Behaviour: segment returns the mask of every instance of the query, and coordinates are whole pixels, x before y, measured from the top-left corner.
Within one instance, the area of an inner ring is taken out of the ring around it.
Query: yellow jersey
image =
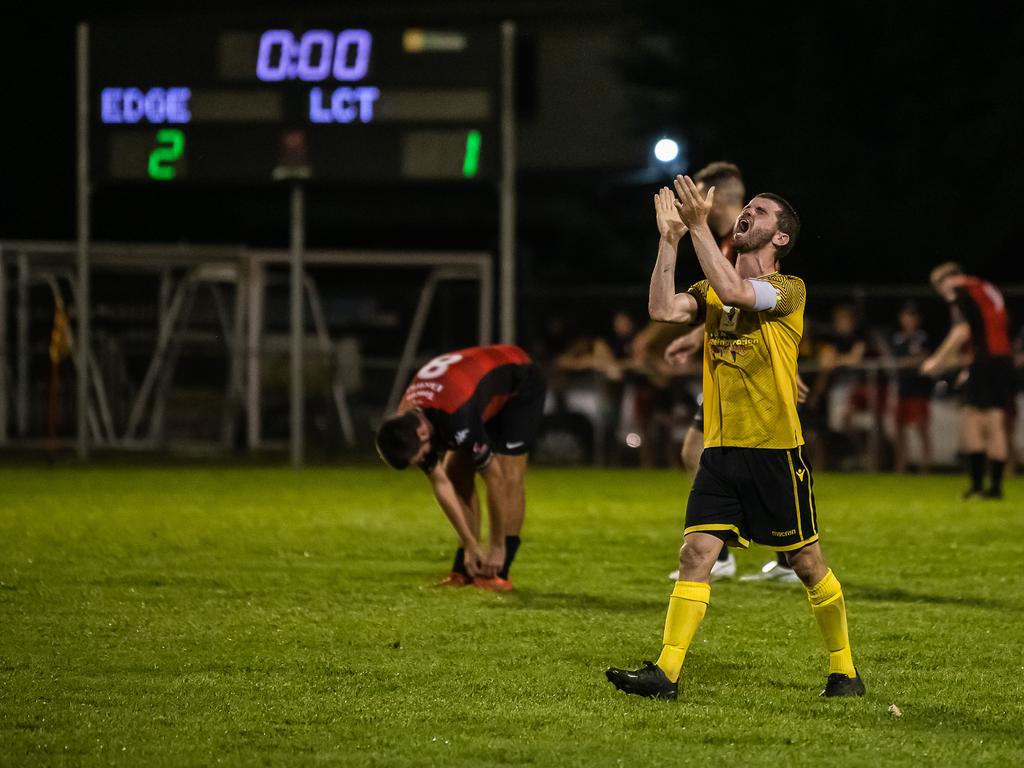
[[[699,304],[696,322],[705,321],[705,336],[703,376],[704,447],[722,446],[781,449],[789,449],[802,445],[804,441],[797,411],[797,361],[803,326],[806,291],[802,279],[776,272],[758,277],[776,288],[778,298],[774,310],[754,311],[725,306],[707,280],[699,281],[687,290]]]

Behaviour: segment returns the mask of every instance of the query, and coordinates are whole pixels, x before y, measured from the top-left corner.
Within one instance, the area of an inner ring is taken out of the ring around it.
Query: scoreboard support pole
[[[516,274],[515,256],[516,179],[514,80],[516,25],[514,21],[504,21],[501,25],[501,59],[502,65],[501,88],[501,167],[499,217],[500,241],[500,312],[501,318],[500,339],[502,343],[510,344],[515,343],[516,331],[515,284]]]
[[[88,138],[89,100],[88,90],[89,26],[81,22],[77,29],[77,197],[77,345],[75,351],[77,379],[77,429],[76,452],[80,460],[87,460],[89,456],[88,414],[89,394],[90,307],[89,247],[90,239],[90,200],[89,177],[90,171]]]
[[[246,394],[247,446],[250,453],[259,448],[261,440],[261,416],[260,412],[261,388],[261,367],[260,354],[264,315],[265,266],[249,253],[247,261],[246,278],[246,288],[248,292],[247,309],[246,372],[245,378]]]
[[[16,433],[19,438],[24,438],[28,431],[28,417],[29,341],[29,321],[30,315],[28,306],[29,298],[30,263],[28,254],[19,251],[16,258],[17,272],[16,280],[17,304],[15,316],[15,336],[17,348],[17,358],[15,366],[15,419]]]
[[[292,468],[302,468],[304,457],[303,347],[304,341],[303,311],[304,271],[303,267],[305,211],[304,189],[301,181],[296,180],[291,183],[291,205],[290,270],[290,452]]]

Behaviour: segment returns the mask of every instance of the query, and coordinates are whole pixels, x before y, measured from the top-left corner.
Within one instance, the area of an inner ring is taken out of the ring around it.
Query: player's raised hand
[[[700,193],[692,179],[688,176],[678,175],[673,183],[678,199],[674,205],[681,219],[686,226],[691,229],[706,223],[713,204],[715,188],[713,186],[708,189],[706,195]]]
[[[654,200],[658,230],[662,238],[675,242],[682,238],[686,232],[686,228],[676,209],[674,196],[668,187],[663,187],[654,196]]]

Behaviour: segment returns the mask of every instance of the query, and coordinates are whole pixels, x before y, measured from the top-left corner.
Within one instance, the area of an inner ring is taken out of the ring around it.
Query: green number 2
[[[148,163],[148,172],[151,179],[158,180],[171,180],[177,174],[173,164],[183,155],[185,144],[185,139],[183,131],[176,129],[161,129],[156,135],[158,146],[150,153]]]

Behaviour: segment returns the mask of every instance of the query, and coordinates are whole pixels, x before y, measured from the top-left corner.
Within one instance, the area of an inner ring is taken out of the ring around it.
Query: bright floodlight
[[[676,141],[668,138],[662,138],[655,144],[654,153],[657,160],[664,163],[672,162],[679,156],[679,146]]]

